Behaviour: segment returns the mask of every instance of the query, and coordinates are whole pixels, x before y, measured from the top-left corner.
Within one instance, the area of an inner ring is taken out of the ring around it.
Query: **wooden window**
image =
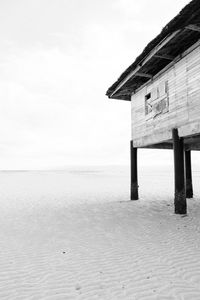
[[[146,118],[144,119],[148,120],[152,118],[154,118],[169,111],[168,89],[168,81],[163,81],[158,84],[158,85],[151,89],[151,90],[152,91],[145,95],[145,114]]]
[[[165,113],[169,111],[168,93],[168,81],[162,81],[158,86],[158,100],[154,103],[152,108],[153,114],[153,118],[157,117],[157,116]]]

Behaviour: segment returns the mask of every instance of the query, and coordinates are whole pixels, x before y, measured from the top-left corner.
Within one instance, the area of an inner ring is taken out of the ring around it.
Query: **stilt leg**
[[[177,129],[173,129],[172,132],[173,139],[174,157],[174,169],[175,189],[175,196],[174,200],[175,208],[175,213],[178,214],[186,214],[187,212],[186,195],[185,190],[184,161],[183,138],[179,138],[178,131]]]
[[[190,151],[185,151],[185,171],[186,187],[186,198],[192,198],[193,196],[193,192],[192,177],[191,160],[191,151],[189,150]]]
[[[138,184],[137,167],[137,148],[134,148],[133,145],[133,141],[131,141],[130,143],[130,147],[131,165],[131,200],[138,200]]]

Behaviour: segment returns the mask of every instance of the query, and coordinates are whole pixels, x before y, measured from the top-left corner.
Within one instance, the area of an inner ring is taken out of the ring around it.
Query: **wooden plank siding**
[[[189,51],[178,61],[172,65],[162,73],[159,74],[156,78],[151,80],[131,97],[132,130],[133,147],[143,147],[166,141],[172,139],[172,128],[178,128],[179,136],[182,137],[200,133],[200,46],[198,42],[197,48],[191,48],[190,53]],[[150,93],[153,95],[155,89],[162,85],[162,83],[167,82],[168,88],[168,104],[169,102],[168,112],[161,113],[153,117],[149,114],[145,115],[145,96]]]

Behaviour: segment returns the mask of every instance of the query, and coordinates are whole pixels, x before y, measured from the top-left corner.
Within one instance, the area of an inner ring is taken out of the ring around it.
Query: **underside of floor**
[[[182,137],[183,141],[184,150],[186,151],[189,150],[193,150],[200,151],[200,134],[196,135],[193,135],[185,137]],[[151,145],[146,146],[141,148],[159,149],[173,149],[173,141],[172,139],[164,142]]]

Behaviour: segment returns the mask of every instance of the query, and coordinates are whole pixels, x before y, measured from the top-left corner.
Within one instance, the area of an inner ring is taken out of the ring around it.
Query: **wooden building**
[[[191,162],[191,150],[200,150],[200,0],[193,0],[183,8],[181,12],[164,27],[159,35],[149,43],[143,51],[136,59],[122,74],[119,78],[108,90],[106,94],[109,98],[131,101],[132,129],[131,152],[131,200],[138,200],[137,163],[137,148],[166,149],[173,149],[174,153],[175,197],[175,213],[184,214],[187,212],[186,198],[190,198],[193,196],[192,185]]]

